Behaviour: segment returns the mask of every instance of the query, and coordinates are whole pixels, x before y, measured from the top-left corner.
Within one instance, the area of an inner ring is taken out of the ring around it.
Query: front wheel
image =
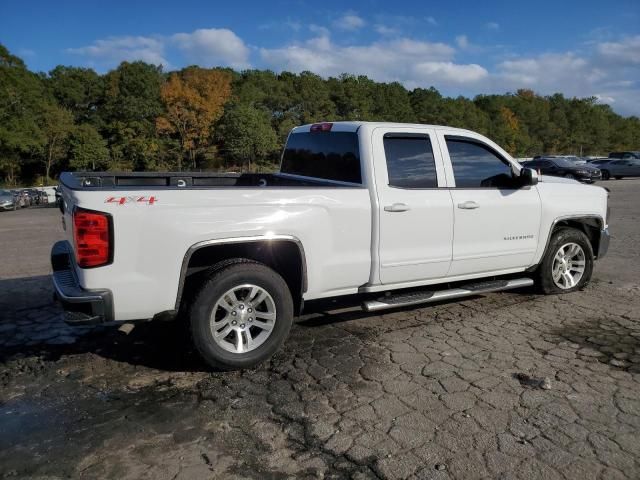
[[[615,176],[615,179],[618,180],[622,179],[624,177],[620,176]]]
[[[604,180],[608,180],[610,179],[610,175],[609,171],[605,170],[602,170],[602,179]]]
[[[582,231],[572,228],[561,228],[553,233],[538,272],[538,279],[541,290],[546,294],[569,293],[584,288],[590,280],[593,269],[594,256],[592,247],[588,238]]]
[[[207,364],[218,369],[228,370],[249,368],[267,359],[277,351],[287,337],[293,321],[293,301],[287,284],[279,274],[261,263],[239,259],[238,261],[227,263],[221,268],[216,269],[197,294],[191,307],[190,320],[192,337],[195,347]]]

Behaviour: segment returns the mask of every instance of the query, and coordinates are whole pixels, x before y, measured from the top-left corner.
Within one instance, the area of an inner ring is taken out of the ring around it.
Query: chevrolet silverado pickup
[[[54,244],[51,257],[56,295],[64,306],[67,323],[77,324],[175,318],[189,326],[196,350],[213,368],[232,369],[249,367],[270,357],[284,343],[294,319],[305,307],[323,298],[350,302],[366,311],[377,311],[535,285],[545,294],[567,293],[585,287],[592,274],[594,259],[603,257],[608,247],[608,192],[601,187],[585,185],[571,179],[542,176],[522,166],[494,142],[472,131],[442,126],[391,123],[337,122],[298,126],[289,133],[278,174],[151,173],[75,172],[61,175],[62,219],[67,239]]]

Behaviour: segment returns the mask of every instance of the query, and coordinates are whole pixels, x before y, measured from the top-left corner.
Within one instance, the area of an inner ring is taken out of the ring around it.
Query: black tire
[[[602,170],[602,179],[605,180],[609,180],[610,178],[610,172],[607,170]]]
[[[191,334],[195,348],[206,363],[215,369],[230,370],[249,368],[271,357],[279,348],[287,337],[293,322],[293,300],[286,282],[278,273],[262,264],[247,259],[236,259],[223,262],[212,269],[209,277],[204,283],[196,295],[190,307],[189,315]],[[275,324],[270,334],[262,344],[255,349],[242,353],[229,352],[215,342],[211,328],[210,318],[216,302],[230,289],[243,284],[255,285],[267,291],[274,301],[276,312]]]
[[[565,174],[564,177],[567,178],[577,180],[577,179],[573,174],[567,173],[569,174]]]
[[[615,176],[614,178],[617,180],[619,180],[623,178],[622,176]]]
[[[564,227],[554,231],[537,272],[537,282],[540,289],[544,294],[561,294],[573,292],[582,289],[587,286],[591,278],[593,270],[594,258],[593,249],[589,240],[583,232],[574,228]],[[574,287],[567,289],[562,289],[555,284],[552,276],[553,260],[560,247],[568,243],[576,243],[583,249],[585,256],[585,268],[582,276]]]

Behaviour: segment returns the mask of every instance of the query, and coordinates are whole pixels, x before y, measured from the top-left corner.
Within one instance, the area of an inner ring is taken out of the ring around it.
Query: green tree
[[[23,173],[23,169],[36,158],[44,143],[45,139],[39,123],[42,107],[49,100],[47,96],[40,77],[27,69],[22,60],[10,53],[4,46],[0,44],[0,170],[7,184],[15,185]]]
[[[74,126],[73,119],[73,115],[67,110],[55,104],[44,105],[43,113],[41,117],[41,128],[45,141],[42,150],[42,156],[45,167],[45,179],[49,181],[51,169],[66,153],[66,141]]]
[[[163,81],[162,67],[139,62],[124,62],[104,76],[104,91],[102,103],[99,108],[100,128],[108,143],[113,163],[110,169],[135,170],[153,170],[158,168],[156,153],[160,143],[156,135],[155,120],[164,111],[159,91]]]
[[[109,164],[109,152],[106,142],[96,129],[92,126],[88,124],[82,124],[73,129],[70,135],[68,143],[69,151],[69,166],[75,169],[93,171],[108,168]]]
[[[223,150],[230,159],[242,163],[247,163],[250,171],[252,162],[263,164],[268,163],[275,155],[279,148],[277,135],[271,125],[270,116],[267,111],[248,105],[235,105],[227,110],[221,121],[218,131],[223,145]]]
[[[90,122],[96,124],[100,123],[97,115],[98,109],[103,99],[104,90],[103,79],[93,69],[62,66],[58,66],[50,71],[45,83],[60,106],[72,112],[77,122]]]

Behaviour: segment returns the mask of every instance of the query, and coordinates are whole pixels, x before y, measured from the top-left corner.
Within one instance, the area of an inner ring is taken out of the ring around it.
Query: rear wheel
[[[619,180],[623,178],[622,176],[615,176],[614,178],[617,180]]]
[[[605,170],[602,170],[602,179],[604,180],[608,180],[610,179],[610,175],[609,171]]]
[[[190,316],[191,332],[195,347],[206,363],[215,368],[226,370],[238,369],[251,367],[269,358],[282,344],[288,335],[293,319],[293,302],[287,284],[279,274],[262,264],[240,259],[215,270],[199,291],[191,307]]]
[[[546,294],[569,293],[584,288],[590,280],[592,274],[594,257],[592,247],[588,238],[583,232],[573,228],[561,228],[553,233],[546,252],[538,271],[538,280],[541,290]]]

